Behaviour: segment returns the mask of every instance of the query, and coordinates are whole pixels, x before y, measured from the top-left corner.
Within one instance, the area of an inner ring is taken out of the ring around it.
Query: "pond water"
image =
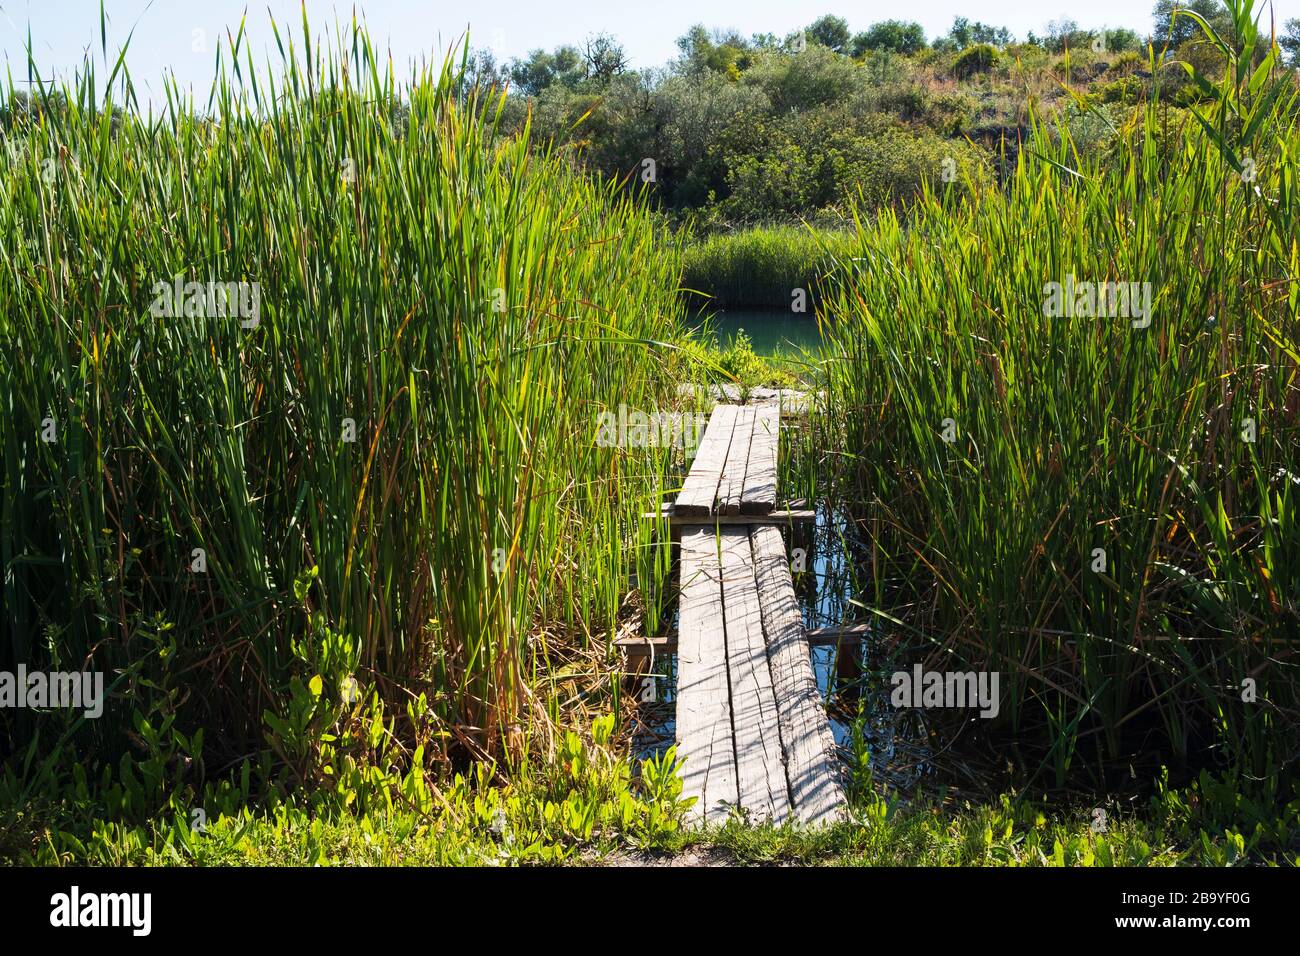
[[[720,346],[729,346],[742,328],[750,339],[754,353],[766,357],[801,351],[814,351],[821,345],[821,339],[816,318],[812,313],[793,313],[785,311],[730,310],[713,313],[710,324],[716,332]],[[701,318],[691,320],[690,324],[697,327],[705,321]]]

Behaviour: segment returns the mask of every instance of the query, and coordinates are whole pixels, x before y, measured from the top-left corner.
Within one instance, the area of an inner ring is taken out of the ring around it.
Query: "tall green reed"
[[[928,191],[906,224],[887,211],[859,229],[855,258],[841,262],[828,302],[830,438],[855,462],[836,492],[851,503],[870,541],[879,612],[901,643],[926,650],[935,666],[1000,670],[1004,695],[1000,723],[1060,784],[1081,760],[1218,760],[1273,781],[1294,771],[1300,736],[1295,653],[1300,635],[1300,526],[1294,510],[1300,488],[1295,161],[1298,147],[1295,81],[1251,23],[1249,3],[1233,3],[1244,50],[1230,49],[1228,73],[1218,84],[1196,77],[1207,99],[1173,150],[1160,149],[1163,114],[1155,99],[1138,107],[1116,134],[1116,155],[1109,161],[1081,159],[1067,132],[1055,141],[1037,126],[1006,188],[964,200]],[[1151,319],[1047,314],[1048,283],[1063,283],[1151,283]]]
[[[754,308],[781,311],[792,309],[794,290],[803,289],[803,307],[812,321],[812,306],[818,294],[821,280],[850,246],[852,234],[847,232],[818,231],[805,226],[768,226],[710,235],[686,245],[683,260],[682,287],[692,293],[689,303],[697,308]]]
[[[423,693],[439,726],[439,755],[520,753],[529,717],[543,714],[528,684],[552,634],[607,641],[622,613],[641,538],[639,516],[667,466],[665,455],[602,447],[594,440],[599,413],[620,403],[651,409],[673,394],[656,345],[679,332],[676,249],[640,204],[574,173],[563,159],[499,131],[500,95],[465,87],[463,58],[398,79],[354,21],[332,50],[314,47],[305,20],[301,44],[276,28],[282,79],[260,79],[242,28],[219,56],[209,104],[199,109],[171,84],[161,116],[143,113],[120,60],[101,89],[91,62],[59,96],[46,89],[2,131],[18,157],[0,184],[0,295],[3,488],[0,664],[105,670],[116,688],[105,719],[78,732],[87,752],[107,758],[124,748],[133,709],[163,708],[184,726],[206,728],[210,748],[224,758],[264,750],[263,713],[283,710],[287,680],[301,671],[324,673],[328,695],[352,675],[397,703]],[[257,283],[258,316],[153,315],[157,284]],[[45,728],[42,717],[20,712],[2,716],[13,747]]]

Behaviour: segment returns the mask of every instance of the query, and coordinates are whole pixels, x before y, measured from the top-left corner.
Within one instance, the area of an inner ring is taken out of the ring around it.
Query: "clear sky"
[[[596,32],[611,32],[622,42],[634,68],[662,65],[677,53],[674,41],[696,22],[711,28],[733,28],[745,35],[766,31],[782,36],[829,12],[845,18],[855,33],[882,19],[900,18],[918,21],[931,39],[946,32],[956,15],[1008,28],[1020,39],[1030,30],[1042,35],[1045,23],[1066,15],[1084,28],[1127,26],[1147,35],[1154,0],[1092,0],[1084,4],[1055,0],[917,0],[909,4],[839,0],[496,0],[474,3],[445,0],[365,0],[356,3],[310,0],[306,4],[314,33],[349,19],[354,8],[366,18],[375,42],[390,49],[395,64],[434,58],[468,28],[473,45],[493,49],[501,59],[524,55],[531,49],[575,43]],[[158,78],[172,71],[183,85],[205,95],[211,79],[215,44],[227,29],[235,28],[246,10],[254,51],[274,50],[269,17],[300,32],[300,0],[153,0],[107,0],[110,51],[136,28],[127,62],[143,98],[160,100]],[[100,43],[99,0],[0,0],[0,58],[17,80],[26,76],[25,40],[30,29],[36,59],[44,75],[71,73],[88,49],[98,58]],[[1300,16],[1300,0],[1272,0],[1277,25]]]

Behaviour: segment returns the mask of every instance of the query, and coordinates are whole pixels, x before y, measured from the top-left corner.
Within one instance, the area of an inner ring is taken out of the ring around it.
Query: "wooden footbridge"
[[[685,796],[695,796],[694,822],[721,822],[738,809],[750,822],[795,820],[824,823],[842,813],[844,795],[833,737],[818,690],[780,525],[811,517],[811,513],[775,510],[780,404],[769,402],[757,405],[717,405],[713,411],[687,479],[667,517],[680,535],[680,581],[676,728],[678,751],[684,762]]]

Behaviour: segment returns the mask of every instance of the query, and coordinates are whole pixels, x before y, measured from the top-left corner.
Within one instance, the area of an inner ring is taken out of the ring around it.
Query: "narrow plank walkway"
[[[755,406],[717,405],[711,415],[691,469],[673,506],[673,516],[679,518],[766,514],[773,511],[775,503],[778,438],[780,423],[779,406],[773,402]]]
[[[834,742],[817,687],[785,548],[779,529],[762,518],[774,510],[780,414],[775,403],[752,406],[718,405],[712,413],[696,459],[672,511],[678,520],[699,522],[681,527],[677,713],[678,754],[684,758],[685,795],[695,797],[694,822],[721,822],[738,809],[752,822],[795,820],[820,823],[839,817],[845,799]],[[739,523],[739,515],[754,515],[752,523]]]

